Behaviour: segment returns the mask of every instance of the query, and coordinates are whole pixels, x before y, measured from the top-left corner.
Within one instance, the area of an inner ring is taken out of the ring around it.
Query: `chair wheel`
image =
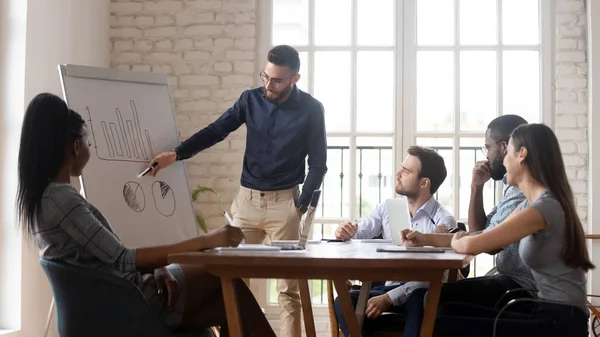
[[[596,316],[594,316],[591,326],[592,328],[592,333],[594,337],[600,337],[600,319]]]

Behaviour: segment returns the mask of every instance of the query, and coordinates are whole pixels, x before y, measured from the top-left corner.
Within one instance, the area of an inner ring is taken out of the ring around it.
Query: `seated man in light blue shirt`
[[[396,173],[397,178],[396,193],[408,199],[409,209],[411,216],[411,230],[429,233],[446,233],[449,229],[457,226],[455,218],[444,208],[439,203],[433,196],[444,181],[447,175],[447,171],[442,157],[433,149],[417,146],[413,146],[408,149],[408,154],[402,165],[401,169]],[[372,287],[365,314],[368,319],[374,319],[380,316],[384,311],[402,311],[411,293],[416,289],[428,287],[428,282],[409,282],[387,281],[385,286]],[[385,239],[391,239],[391,231],[386,203],[379,203],[371,214],[366,217],[358,224],[347,222],[340,225],[335,233],[336,238],[345,240],[354,239],[369,239],[381,236]],[[341,329],[345,336],[350,336],[338,301],[336,298],[335,309]],[[360,292],[351,290],[350,295],[355,306]],[[363,330],[369,329],[369,323],[365,321]],[[363,331],[367,335],[368,331]]]

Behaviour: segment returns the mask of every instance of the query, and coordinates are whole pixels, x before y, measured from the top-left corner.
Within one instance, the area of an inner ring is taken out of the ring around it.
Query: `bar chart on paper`
[[[74,65],[60,65],[59,70],[65,99],[70,108],[81,114],[86,123],[90,157],[80,179],[83,194],[110,222],[115,234],[126,245],[133,248],[169,244],[196,237],[200,234],[192,201],[185,164],[180,161],[160,171],[158,175],[139,176],[159,153],[175,148],[181,143],[166,74]]]
[[[94,111],[88,106],[85,107],[89,117],[88,121],[90,128],[96,154],[100,160],[117,161],[142,162],[146,163],[155,156],[149,130],[143,129],[140,124],[139,116],[134,99],[129,101],[131,111],[124,114],[119,108],[115,108],[114,120],[97,120],[94,116]]]

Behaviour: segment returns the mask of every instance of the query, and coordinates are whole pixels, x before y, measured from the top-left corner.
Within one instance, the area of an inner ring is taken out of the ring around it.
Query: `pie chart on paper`
[[[125,202],[129,208],[136,212],[142,212],[145,208],[145,195],[141,186],[137,182],[129,181],[123,185],[123,195]]]
[[[169,217],[173,215],[176,209],[176,203],[174,194],[170,186],[166,182],[162,181],[155,181],[152,185],[152,193],[155,205],[157,210],[161,215],[165,217]]]

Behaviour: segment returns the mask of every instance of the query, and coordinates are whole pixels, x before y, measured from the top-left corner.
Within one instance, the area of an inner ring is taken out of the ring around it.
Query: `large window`
[[[449,174],[438,193],[438,199],[460,219],[466,221],[469,203],[471,175],[474,161],[486,159],[481,150],[487,125],[496,116],[506,114],[519,114],[529,122],[544,122],[544,111],[550,112],[550,105],[544,93],[549,88],[541,83],[551,83],[547,69],[550,64],[547,60],[549,53],[544,51],[549,37],[541,36],[542,28],[543,10],[537,0],[417,0],[405,2],[405,32],[404,36],[405,60],[403,70],[404,80],[404,148],[414,143],[437,148],[445,159]],[[488,182],[485,188],[484,208],[489,211],[502,195],[502,185]],[[483,275],[495,262],[490,255],[480,255],[474,262],[473,275]]]
[[[316,226],[313,232],[315,236],[330,235],[341,219],[349,219],[367,214],[375,204],[392,196],[394,164],[393,149],[395,132],[397,72],[398,56],[396,26],[396,0],[378,0],[375,5],[369,0],[334,0],[320,1],[298,0],[274,0],[272,4],[273,20],[269,45],[291,44],[301,53],[301,75],[300,88],[311,93],[324,104],[328,137],[328,173],[325,178],[320,212],[323,224]]]
[[[549,87],[541,86],[551,69],[547,51],[549,38],[540,34],[551,30],[540,28],[548,22],[547,8],[542,8],[537,0],[285,0],[274,0],[260,12],[271,17],[270,25],[261,38],[264,52],[274,45],[287,44],[294,46],[301,53],[300,87],[324,103],[328,138],[328,172],[325,178],[318,222],[313,228],[313,238],[331,237],[339,222],[365,217],[377,203],[394,196],[395,172],[404,158],[406,149],[413,144],[432,146],[445,158],[448,176],[436,196],[460,221],[466,222],[470,191],[471,174],[474,163],[485,158],[481,150],[487,124],[495,117],[504,114],[519,114],[530,122],[552,121],[543,117],[550,112]],[[485,187],[485,207],[488,212],[502,196],[502,184],[490,182]],[[482,255],[473,261],[471,276],[480,276],[494,266],[493,257]],[[324,288],[320,281],[312,281],[314,304],[326,303]],[[270,280],[265,293],[268,302],[276,303],[275,281]]]

